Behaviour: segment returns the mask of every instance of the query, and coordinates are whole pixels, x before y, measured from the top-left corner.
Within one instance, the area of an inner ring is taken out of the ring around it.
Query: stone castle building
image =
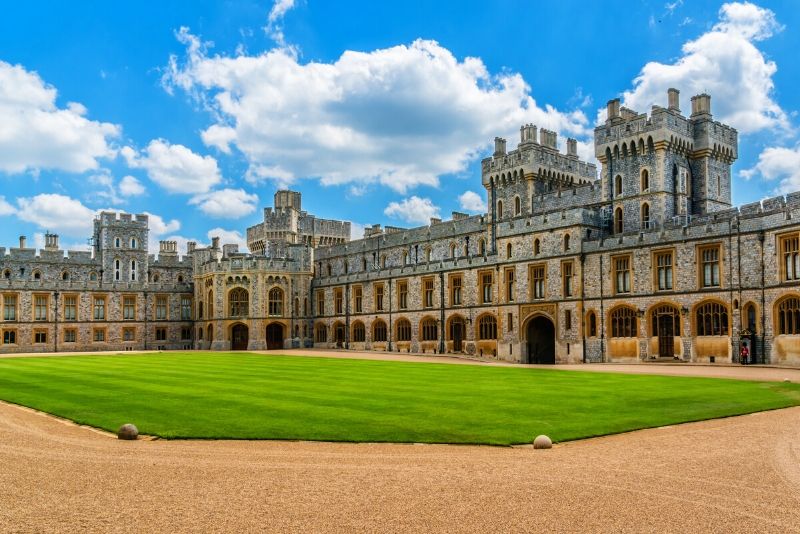
[[[94,221],[93,252],[59,251],[57,236],[48,235],[43,251],[20,247],[0,251],[2,352],[77,350],[171,349],[250,350],[310,346],[389,351],[464,353],[527,363],[682,360],[700,362],[738,362],[741,346],[747,343],[753,361],[800,365],[800,192],[734,208],[731,204],[731,167],[738,153],[737,130],[713,120],[709,95],[694,96],[689,116],[681,114],[678,91],[670,89],[666,107],[654,106],[648,115],[620,107],[619,99],[608,102],[606,122],[595,129],[595,154],[601,169],[578,158],[576,139],[566,140],[566,153],[559,152],[556,133],[525,124],[516,149],[508,150],[506,139],[496,138],[494,154],[480,162],[489,212],[475,217],[453,212],[452,219],[413,229],[368,227],[363,239],[351,241],[348,222],[320,219],[302,211],[300,193],[279,190],[262,223],[247,229],[248,254],[214,239],[207,249],[189,243],[186,257],[178,258],[175,242],[162,242],[158,256],[147,255],[147,216],[103,213]]]

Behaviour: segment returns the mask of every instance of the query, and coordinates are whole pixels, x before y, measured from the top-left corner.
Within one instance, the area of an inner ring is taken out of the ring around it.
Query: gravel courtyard
[[[120,442],[112,436],[13,405],[0,403],[0,532],[175,531],[283,531],[346,532],[424,531],[475,532],[499,531],[564,532],[800,532],[800,407],[561,444],[550,450],[466,446],[227,441],[152,441]],[[702,375],[705,367],[690,367]]]

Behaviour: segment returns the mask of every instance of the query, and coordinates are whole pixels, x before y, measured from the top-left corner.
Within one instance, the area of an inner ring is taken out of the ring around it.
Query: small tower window
[[[618,174],[615,179],[615,195],[620,197],[623,193],[622,177]]]
[[[507,245],[507,257],[509,260],[512,256],[512,245],[513,244],[509,243]]]
[[[62,272],[61,278],[64,282],[65,281],[69,280],[69,274],[67,271],[63,271],[65,272]]]
[[[641,208],[641,215],[642,229],[646,229],[650,228],[650,209],[648,203],[644,203]]]
[[[519,197],[516,197],[515,200],[515,215],[520,215],[521,213],[521,201]]]
[[[564,251],[568,251],[570,248],[570,234],[565,234],[564,239]]]
[[[623,231],[624,226],[623,223],[623,213],[622,208],[616,208],[614,215],[614,232],[620,235]]]
[[[135,237],[130,239],[130,248],[135,249],[137,248],[137,241]]]
[[[503,215],[503,203],[501,199],[497,204],[497,217],[498,219],[502,219]]]
[[[121,246],[121,241],[119,237],[116,237],[114,241],[114,244],[115,248],[120,248]]]
[[[647,169],[643,169],[641,173],[641,190],[644,192],[649,190],[649,172]]]
[[[136,260],[131,260],[130,265],[130,280],[132,281],[136,281],[136,269],[137,265],[136,264]]]
[[[540,241],[537,237],[536,239],[534,239],[533,247],[534,251],[534,255],[538,255],[540,252]]]
[[[37,270],[33,272],[33,276],[34,280],[41,280],[41,273]]]
[[[114,260],[114,279],[115,281],[119,281],[121,279],[120,274],[120,261],[121,260],[118,259]]]

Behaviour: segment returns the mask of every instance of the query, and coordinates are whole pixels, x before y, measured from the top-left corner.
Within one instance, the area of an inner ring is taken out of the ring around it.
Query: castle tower
[[[731,206],[731,165],[737,156],[737,133],[735,129],[712,120],[709,95],[699,95],[692,98],[692,114],[687,118],[681,114],[679,90],[668,89],[667,108],[653,106],[649,117],[620,106],[619,98],[607,103],[607,121],[595,129],[595,154],[601,163],[602,199],[610,213],[610,230],[614,233],[632,232],[655,228],[668,221],[687,221],[693,216],[726,209]]]
[[[148,268],[148,216],[144,214],[133,215],[124,213],[102,212],[94,221],[94,231],[93,235],[95,254],[100,261],[102,272],[102,282],[107,283],[141,283],[146,281]]]

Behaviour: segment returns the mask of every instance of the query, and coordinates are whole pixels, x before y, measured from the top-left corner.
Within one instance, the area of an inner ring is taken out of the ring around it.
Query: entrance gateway
[[[272,323],[266,327],[266,338],[267,350],[284,349],[284,328],[282,324],[278,323]]]
[[[528,354],[527,363],[534,364],[555,364],[555,328],[553,322],[545,316],[538,315],[529,321],[527,327],[527,352]]]
[[[240,323],[233,326],[231,332],[231,350],[246,350],[248,346],[248,327],[245,325]],[[209,335],[209,339],[211,339],[211,335]]]

